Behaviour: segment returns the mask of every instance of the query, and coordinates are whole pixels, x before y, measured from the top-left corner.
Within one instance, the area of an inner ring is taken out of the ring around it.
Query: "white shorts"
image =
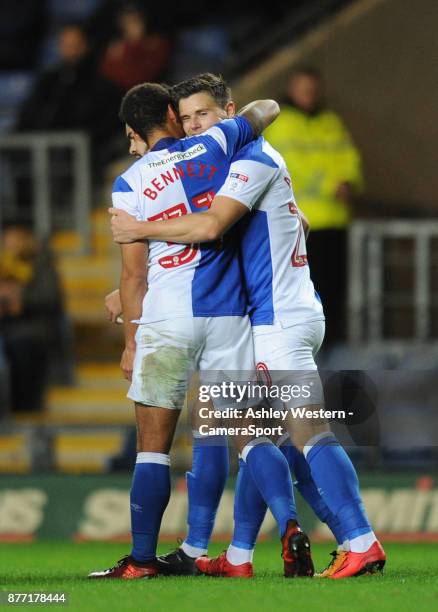
[[[127,397],[138,403],[172,409],[182,409],[190,378],[198,369],[201,373],[201,379],[212,382],[217,380],[218,372],[229,371],[253,371],[255,365],[250,321],[248,317],[200,317],[180,318],[139,325],[136,335],[136,351],[133,370],[132,383]]]
[[[317,320],[308,323],[294,324],[278,322],[272,325],[255,326],[252,328],[256,366],[259,381],[269,385],[297,385],[302,388],[305,386],[310,388],[310,397],[306,392],[286,402],[293,407],[298,407],[323,403],[323,394],[322,387],[315,361],[315,357],[323,341],[325,330],[325,320]],[[270,402],[276,406],[281,402]]]

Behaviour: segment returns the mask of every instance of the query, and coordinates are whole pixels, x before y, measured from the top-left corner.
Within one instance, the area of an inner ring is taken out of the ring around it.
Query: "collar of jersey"
[[[156,151],[169,148],[169,147],[179,140],[173,137],[164,137],[155,143],[155,145],[149,150],[152,151]]]

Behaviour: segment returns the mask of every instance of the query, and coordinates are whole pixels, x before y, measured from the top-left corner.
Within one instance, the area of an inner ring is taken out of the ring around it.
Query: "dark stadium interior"
[[[353,407],[357,418],[332,424],[370,488],[385,488],[393,474],[400,487],[432,494],[438,470],[438,230],[437,205],[438,175],[434,158],[438,125],[438,86],[430,58],[438,56],[436,25],[438,10],[435,0],[419,0],[423,8],[412,11],[410,0],[319,0],[271,1],[262,6],[240,0],[219,7],[198,1],[168,4],[121,0],[23,0],[0,2],[0,479],[9,490],[18,474],[30,481],[36,473],[50,479],[53,474],[91,478],[113,478],[113,488],[124,488],[135,459],[135,427],[119,365],[123,337],[121,326],[108,323],[103,297],[119,285],[120,257],[110,232],[107,209],[111,204],[111,184],[129,163],[126,138],[117,115],[121,97],[137,80],[175,83],[204,71],[220,73],[230,82],[239,105],[256,98],[274,98],[287,105],[287,84],[296,66],[314,66],[322,76],[325,104],[343,120],[361,159],[363,184],[347,198],[354,214],[332,241],[309,239],[328,303],[341,273],[332,263],[343,257],[345,280],[340,300],[330,302],[330,337],[318,356],[329,406]],[[185,410],[172,451],[172,464],[181,476],[191,466],[191,427]],[[24,246],[11,251],[5,238],[13,227],[25,233]],[[174,485],[180,493],[185,487],[183,475]],[[239,458],[231,456],[234,476]],[[389,518],[382,531],[391,531]]]

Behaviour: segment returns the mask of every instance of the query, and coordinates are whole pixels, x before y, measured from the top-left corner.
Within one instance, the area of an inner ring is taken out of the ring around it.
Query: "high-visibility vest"
[[[351,212],[348,205],[336,198],[335,194],[340,183],[349,181],[358,191],[363,185],[360,156],[340,118],[333,112],[324,110],[314,115],[308,115],[291,106],[283,106],[279,118],[264,132],[265,139],[283,155],[292,179],[292,183],[297,203],[310,222],[311,230],[338,228],[345,228],[351,220]]]

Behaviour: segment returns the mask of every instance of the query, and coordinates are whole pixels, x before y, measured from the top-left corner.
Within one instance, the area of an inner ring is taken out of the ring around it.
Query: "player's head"
[[[172,87],[172,96],[174,107],[178,111],[184,131],[189,136],[200,134],[222,119],[234,116],[236,110],[235,105],[231,98],[231,91],[224,79],[220,76],[209,73],[204,73],[180,83]]]
[[[302,66],[295,69],[289,80],[287,93],[291,102],[300,109],[307,113],[312,113],[318,110],[321,105],[322,99],[322,79],[320,74],[315,68],[307,66]]]
[[[178,118],[172,106],[169,88],[164,85],[153,83],[144,83],[135,86],[126,93],[122,100],[119,113],[120,119],[124,122],[127,136],[130,142],[130,155],[143,156],[148,147],[148,143],[157,132],[178,138],[183,135]]]

